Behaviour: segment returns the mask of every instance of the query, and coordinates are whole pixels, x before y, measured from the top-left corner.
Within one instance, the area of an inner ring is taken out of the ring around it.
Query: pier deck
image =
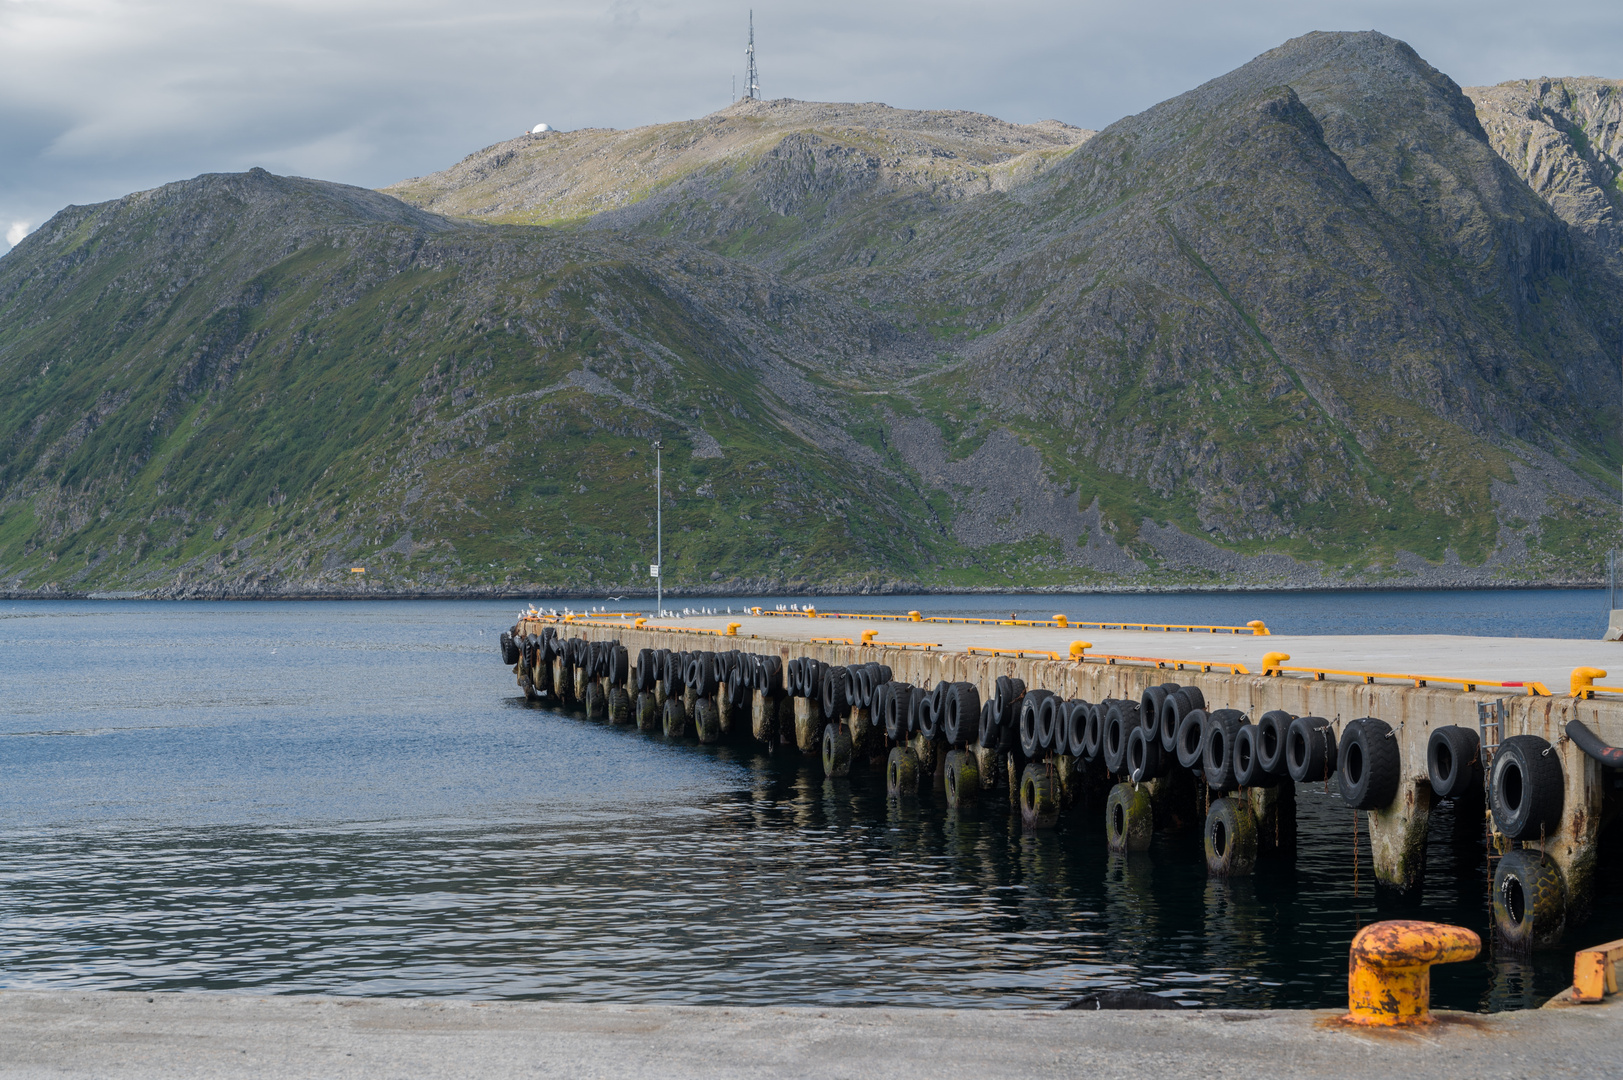
[[[1623,1003],[1480,1016],[1439,1012],[1439,1022],[1418,1030],[1357,1031],[1335,1024],[1335,1012],[1198,1010],[1131,1012],[854,1008],[704,1007],[165,993],[24,991],[0,993],[0,1079],[117,1078],[121,1080],[208,1078],[402,1077],[561,1078],[874,1078],[878,1080],[994,1080],[1093,1075],[1130,1078],[1233,1077],[1444,1077],[1617,1076],[1623,1042]]]
[[[800,641],[832,637],[860,640],[862,630],[878,630],[877,641],[937,641],[945,651],[962,651],[975,646],[1053,651],[1068,655],[1072,641],[1092,642],[1089,652],[1242,663],[1252,672],[1261,672],[1263,655],[1276,650],[1290,655],[1287,665],[1499,681],[1541,681],[1554,694],[1567,694],[1572,670],[1583,665],[1608,670],[1623,685],[1623,643],[1572,639],[1483,637],[1440,635],[1251,635],[1013,626],[740,615],[735,614],[650,621],[649,626],[680,626],[722,631],[731,622],[741,623],[738,635]]]

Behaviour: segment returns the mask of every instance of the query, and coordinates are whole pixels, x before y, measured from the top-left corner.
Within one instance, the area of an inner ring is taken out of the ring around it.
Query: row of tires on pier
[[[1063,807],[1103,792],[1107,840],[1114,851],[1147,849],[1158,820],[1170,825],[1203,800],[1206,860],[1213,875],[1241,876],[1254,870],[1261,836],[1287,848],[1294,830],[1294,783],[1337,781],[1342,799],[1358,810],[1381,811],[1398,797],[1404,772],[1394,731],[1379,717],[1362,717],[1336,728],[1329,719],[1270,710],[1254,720],[1238,708],[1210,708],[1199,686],[1162,683],[1145,687],[1138,699],[1071,700],[1002,675],[986,699],[974,682],[940,682],[924,688],[896,680],[886,664],[829,665],[816,659],[732,651],[641,650],[635,664],[620,642],[560,638],[550,626],[537,635],[502,635],[502,653],[530,697],[585,708],[589,715],[711,743],[746,732],[770,745],[793,745],[820,756],[828,776],[848,775],[854,763],[884,761],[887,792],[894,798],[915,798],[930,786],[956,808],[1006,784],[1027,829],[1053,828]],[[1535,841],[1558,828],[1564,787],[1559,757],[1536,735],[1512,736],[1497,747],[1485,779],[1478,732],[1453,725],[1431,731],[1427,773],[1436,796],[1471,804],[1486,795],[1496,829],[1511,841]],[[1564,911],[1561,880],[1553,865],[1533,852],[1512,851],[1501,860],[1494,891],[1495,922],[1510,945],[1558,935]]]

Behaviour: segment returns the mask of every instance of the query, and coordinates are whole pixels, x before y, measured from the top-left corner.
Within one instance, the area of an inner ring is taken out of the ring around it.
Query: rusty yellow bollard
[[[1352,941],[1349,959],[1349,1014],[1344,1018],[1347,1022],[1375,1026],[1392,1026],[1429,1023],[1430,969],[1433,964],[1469,960],[1479,953],[1482,941],[1474,931],[1445,924],[1410,920],[1395,920],[1376,923],[1362,929]]]

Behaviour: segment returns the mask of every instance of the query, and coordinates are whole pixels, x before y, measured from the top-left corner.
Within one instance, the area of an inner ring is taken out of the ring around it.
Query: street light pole
[[[656,577],[656,619],[662,617],[663,611],[662,507],[662,442],[657,440],[653,444],[656,451],[656,566],[658,570]]]

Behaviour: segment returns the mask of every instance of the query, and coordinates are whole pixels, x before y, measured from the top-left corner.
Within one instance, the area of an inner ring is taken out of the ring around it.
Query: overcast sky
[[[204,172],[264,168],[370,186],[429,172],[542,121],[561,127],[627,127],[699,116],[729,104],[732,77],[742,75],[748,3],[532,0],[0,0],[0,242],[2,252],[64,205],[100,201]],[[1317,0],[1005,0],[985,4],[946,0],[793,0],[754,9],[763,96],[977,110],[1022,123],[1050,117],[1097,129],[1231,69],[1288,38],[1313,29],[1377,29],[1404,39],[1462,85],[1564,73],[1623,77],[1623,1],[1332,2]]]

